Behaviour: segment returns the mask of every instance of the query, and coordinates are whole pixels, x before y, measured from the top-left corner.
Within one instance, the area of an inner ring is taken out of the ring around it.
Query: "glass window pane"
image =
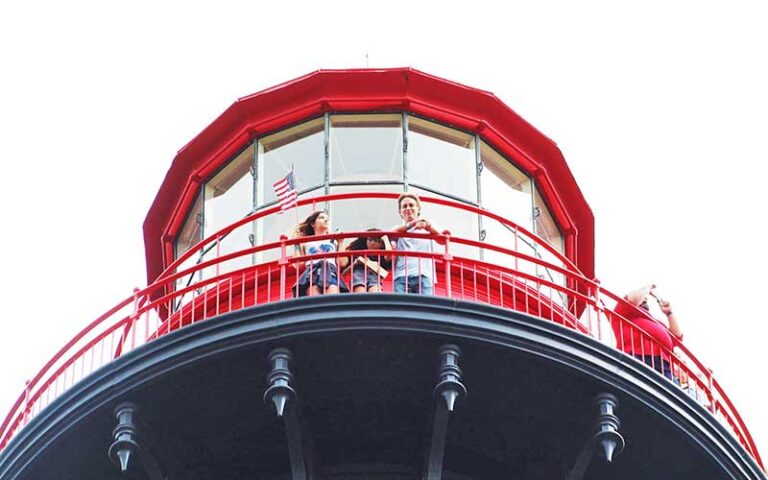
[[[297,189],[301,191],[323,184],[325,164],[324,157],[324,121],[323,117],[289,128],[259,140],[257,205],[260,206],[277,201],[273,186],[276,182],[284,177],[294,168]]]
[[[476,161],[475,156],[475,136],[422,119],[410,116],[408,120],[408,178],[409,184],[424,186],[439,191],[476,203],[477,199]]]
[[[253,209],[253,179],[250,173],[255,148],[251,145],[228,164],[209,181],[205,183],[204,221],[205,219],[204,233],[206,238],[250,213]]]
[[[370,228],[378,228],[382,230],[390,230],[401,222],[398,212],[396,199],[354,199],[334,202],[331,208],[331,212],[334,230],[338,227],[340,231],[361,231]],[[332,193],[365,192],[391,192],[402,193],[403,185],[392,185],[380,186],[373,187],[369,186],[336,186],[331,189]]]
[[[330,179],[334,182],[402,181],[402,118],[400,114],[371,114],[367,115],[333,115],[330,119],[331,126],[330,135]]]
[[[486,209],[516,223],[529,231],[533,231],[532,220],[532,184],[530,178],[486,143],[481,141],[481,159],[483,166],[481,174],[481,186],[482,206]]]
[[[253,178],[250,173],[255,148],[252,144],[231,161],[210,180],[205,184],[204,191],[204,234],[207,239],[223,228],[234,223],[249,214],[253,209]],[[205,261],[233,252],[239,251],[251,247],[250,236],[253,232],[252,225],[243,225],[228,234],[220,240],[219,244],[211,243],[204,255]],[[223,273],[247,266],[251,264],[250,257],[239,257],[219,265],[218,273]],[[216,273],[216,268],[212,267],[203,275],[207,277]]]
[[[559,253],[563,253],[563,240],[555,221],[551,214],[549,209],[538,191],[534,189],[534,198],[535,206],[534,210],[535,224],[535,233],[542,239],[547,242],[556,249]],[[540,267],[538,272],[541,277],[561,285],[565,285],[565,276],[545,267]],[[537,256],[552,264],[559,266],[563,266],[562,262],[553,254],[543,247],[537,248]]]
[[[175,290],[178,291],[183,289],[199,281],[202,277],[200,270],[176,279]],[[180,264],[176,271],[179,272],[195,267],[201,260],[199,254],[195,254]],[[174,300],[174,309],[179,305],[186,303],[190,299],[191,299],[194,292],[188,292]]]
[[[515,231],[507,226],[495,220],[487,218],[483,218],[483,226],[485,233],[484,243],[500,247],[533,257],[535,257],[535,243],[521,234],[515,235]],[[525,272],[534,275],[537,273],[536,265],[526,260],[520,259],[510,254],[485,249],[483,253],[483,260],[487,262]]]
[[[177,237],[175,248],[175,258],[179,257],[202,239],[202,204],[201,197],[198,195]]]
[[[177,238],[175,248],[175,259],[181,256],[197,243],[202,240],[202,226],[203,222],[202,213],[202,197],[198,195],[185,221]],[[180,278],[176,280],[176,290],[183,288],[199,278],[199,274],[193,272],[193,274]],[[192,267],[198,263],[200,259],[200,254],[193,254],[176,269],[177,272]]]
[[[509,220],[530,231],[532,230],[532,184],[530,178],[486,143],[481,141],[481,159],[483,166],[481,173],[481,187],[482,207]],[[534,257],[534,243],[520,235],[515,239],[515,230],[495,220],[483,218],[483,227],[485,234],[485,242],[529,255]],[[516,259],[509,255],[487,250],[484,253],[484,260],[497,264],[535,274],[535,266],[529,262]]]
[[[563,239],[559,229],[549,209],[537,189],[535,192],[534,201],[535,208],[534,212],[535,220],[535,233],[541,238],[545,240],[553,246],[558,252],[563,253]]]
[[[325,202],[319,202],[295,208],[292,208],[282,214],[275,213],[261,219],[256,222],[255,240],[257,245],[279,241],[280,235],[285,234],[290,238],[294,227],[312,213],[317,210],[324,210],[326,206]],[[276,250],[270,250],[256,255],[254,261],[257,263],[262,263],[278,259],[280,251]],[[323,189],[319,188],[310,192],[300,195],[299,199],[315,197],[324,194]],[[337,227],[332,226],[333,230]]]
[[[478,238],[478,215],[474,213],[462,210],[458,208],[422,202],[422,217],[428,220],[440,231],[449,230],[452,236],[476,241]],[[474,259],[479,259],[479,252],[477,248],[461,244],[455,242],[451,244],[451,253],[456,256]],[[413,186],[410,191],[416,193],[421,197],[440,197],[435,194]]]

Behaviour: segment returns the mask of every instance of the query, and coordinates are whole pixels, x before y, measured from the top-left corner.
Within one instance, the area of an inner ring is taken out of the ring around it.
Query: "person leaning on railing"
[[[353,292],[357,293],[366,292],[382,292],[382,282],[389,274],[388,270],[391,266],[391,259],[379,253],[372,253],[367,255],[353,255],[349,265],[342,274],[343,278],[349,279],[351,274]],[[366,231],[371,232],[368,236],[358,237],[347,246],[346,251],[352,252],[366,250],[372,251],[376,250],[391,251],[392,247],[387,236],[381,234],[381,230],[376,228],[370,228]]]
[[[434,278],[434,263],[432,259],[421,257],[404,255],[396,257],[394,272],[394,292],[399,293],[409,293],[432,294]],[[399,233],[413,233],[437,235],[441,232],[428,220],[421,216],[421,203],[419,197],[413,193],[402,193],[398,199],[398,212],[404,223],[393,227],[393,231]],[[395,250],[417,252],[433,252],[433,241],[429,239],[406,237],[398,237],[393,246]]]
[[[626,302],[619,301],[615,309],[615,313],[627,319],[630,323],[622,323],[620,319],[614,318],[612,324],[617,340],[617,347],[624,352],[632,355],[650,366],[669,379],[674,381],[671,365],[670,353],[674,347],[673,337],[682,340],[683,335],[676,317],[669,302],[658,297],[654,291],[655,285],[651,284],[628,293],[625,297]],[[648,296],[653,297],[658,303],[661,310],[667,317],[667,325],[651,315],[648,303]]]
[[[294,287],[294,295],[298,297],[344,292],[350,291],[339,274],[339,269],[346,266],[348,259],[344,257],[338,258],[338,266],[336,257],[328,257],[319,259],[307,260],[303,271]],[[308,237],[330,234],[330,216],[323,211],[315,211],[294,228],[293,238],[305,238],[308,240],[295,246],[294,256],[312,255],[335,252],[344,248],[339,249],[336,241],[332,239],[312,240]]]

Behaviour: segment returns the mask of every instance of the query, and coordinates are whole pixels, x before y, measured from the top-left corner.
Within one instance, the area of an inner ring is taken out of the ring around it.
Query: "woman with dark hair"
[[[387,270],[391,265],[391,261],[381,254],[375,253],[370,253],[367,255],[362,255],[352,256],[352,264],[351,262],[353,292],[357,293],[364,292],[382,292],[381,284],[383,279],[387,277],[389,273]],[[356,239],[347,247],[346,251],[379,250],[393,250],[387,236],[373,235],[360,237]],[[376,228],[369,228],[367,232],[381,232],[381,230]],[[344,271],[344,277],[348,274],[350,266]]]
[[[328,257],[308,260],[305,263],[305,267],[294,288],[294,296],[310,296],[333,293],[348,292],[348,288],[339,275],[339,267],[345,267],[349,259],[345,258]],[[317,211],[308,216],[305,220],[297,225],[294,231],[294,238],[307,238],[307,241],[296,245],[294,255],[314,255],[339,251],[337,243],[334,239],[310,240],[310,237],[330,234],[330,217],[323,211]]]

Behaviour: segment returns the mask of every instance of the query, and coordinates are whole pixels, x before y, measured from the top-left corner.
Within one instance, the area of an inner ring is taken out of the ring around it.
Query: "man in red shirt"
[[[624,302],[618,302],[614,312],[630,322],[624,322],[617,318],[613,318],[612,325],[617,341],[617,348],[624,352],[632,355],[644,362],[668,378],[673,379],[671,368],[671,353],[674,346],[673,336],[682,341],[682,333],[678,322],[668,301],[659,299],[654,293],[655,285],[651,284],[626,294]],[[667,326],[649,313],[648,296],[652,296],[658,301],[661,311],[667,316]]]

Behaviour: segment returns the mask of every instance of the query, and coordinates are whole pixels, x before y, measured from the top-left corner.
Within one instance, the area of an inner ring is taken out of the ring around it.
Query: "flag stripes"
[[[296,207],[298,194],[296,190],[294,172],[292,171],[273,185],[280,207],[280,214],[292,207]]]

